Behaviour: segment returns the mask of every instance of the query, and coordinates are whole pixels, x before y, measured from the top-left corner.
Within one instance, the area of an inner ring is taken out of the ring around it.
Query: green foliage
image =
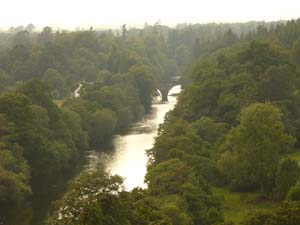
[[[21,203],[31,192],[30,188],[28,185],[29,174],[28,167],[26,163],[20,156],[19,149],[13,149],[17,147],[13,146],[11,150],[7,150],[1,149],[0,153],[1,159],[0,163],[1,165],[1,196],[0,201],[2,206],[6,204],[8,205]],[[12,152],[16,150],[16,153]]]
[[[290,201],[300,201],[300,182],[298,181],[289,191],[286,197],[287,200]]]
[[[250,215],[240,224],[243,225],[296,225],[299,223],[300,217],[300,202],[284,202],[282,206],[277,209],[274,213],[258,212],[256,214]]]
[[[231,220],[235,224],[239,224],[248,214],[252,214],[258,211],[267,212],[271,212],[277,209],[281,204],[268,199],[262,199],[259,192],[235,192],[231,191],[224,187],[213,187],[213,192],[217,199],[220,199],[221,203],[221,208],[224,215],[224,221],[229,223]]]
[[[299,147],[300,127],[299,42],[300,20],[283,22],[263,23],[190,25],[184,24],[171,28],[157,24],[140,29],[127,29],[123,24],[121,37],[109,31],[59,32],[54,33],[51,27],[45,27],[41,33],[32,33],[33,27],[11,29],[18,33],[0,36],[1,51],[0,56],[0,92],[4,93],[16,86],[17,82],[28,81],[13,92],[1,96],[0,103],[0,131],[0,214],[8,215],[11,205],[22,205],[30,194],[29,169],[32,177],[31,183],[34,196],[41,190],[51,187],[57,174],[63,174],[75,164],[89,144],[93,147],[103,144],[115,133],[127,128],[146,111],[151,110],[151,100],[158,82],[168,82],[174,76],[191,73],[192,83],[181,95],[175,110],[168,115],[154,146],[148,153],[150,161],[146,178],[149,190],[135,190],[130,193],[122,191],[120,178],[100,172],[81,175],[58,205],[58,212],[49,220],[50,224],[189,224],[216,224],[223,221],[219,203],[210,192],[210,184],[229,185],[232,189],[241,191],[261,189],[261,194],[269,195],[272,189],[277,200],[284,199],[289,189],[288,199],[294,201],[283,204],[281,208],[273,213],[261,212],[245,220],[242,224],[261,225],[295,225],[299,222],[298,185],[293,186],[298,177],[298,164],[285,159],[278,167],[279,160],[291,149],[296,139]],[[52,102],[52,97],[59,99],[67,97],[82,80],[83,84],[79,98],[66,100],[61,109]],[[191,69],[186,69],[194,58],[198,58]],[[45,83],[38,80],[32,78],[44,79]],[[188,84],[188,77],[182,78]]]
[[[298,40],[294,42],[292,50],[292,58],[293,62],[299,65],[300,63],[300,39],[298,39]]]
[[[94,146],[98,145],[106,140],[108,140],[115,130],[117,121],[116,114],[115,116],[114,112],[108,109],[104,109],[102,110],[98,110],[96,111],[91,115],[89,129],[89,134],[91,145]]]
[[[222,148],[226,151],[231,152],[221,158],[220,164],[226,165],[226,160],[228,160],[228,165],[232,163],[232,168],[229,173],[221,166],[220,170],[227,174],[229,181],[233,181],[232,185],[235,190],[250,185],[260,184],[261,194],[267,194],[271,191],[270,186],[275,175],[278,163],[280,152],[284,152],[287,148],[293,144],[293,138],[285,133],[283,124],[281,119],[282,115],[278,108],[269,104],[256,103],[249,106],[242,111],[240,126],[231,129]],[[246,179],[247,175],[250,179],[250,181]],[[239,168],[238,172],[233,171]]]
[[[163,203],[153,196],[149,196],[147,190],[144,190],[136,188],[130,193],[132,204],[133,202],[133,207],[135,216],[132,221],[132,224],[140,225],[157,224],[166,225],[170,225],[172,224],[169,217],[161,210],[161,207]],[[167,206],[170,203],[166,203]]]
[[[267,69],[264,74],[260,76],[261,82],[261,97],[266,100],[271,101],[277,101],[285,99],[290,99],[295,89],[295,76],[294,72],[290,66],[286,65],[282,65],[280,66],[272,66]]]
[[[263,212],[258,212],[257,213],[253,215],[249,215],[246,219],[242,221],[241,225],[267,225],[274,224],[274,215],[272,213],[268,212]]]
[[[192,177],[189,176],[191,172],[189,167],[184,163],[177,159],[171,159],[171,160],[160,163],[149,171],[146,176],[145,179],[148,184],[149,190],[154,194],[162,194],[166,193],[171,194],[177,194],[185,183],[191,182]]]
[[[201,118],[193,123],[193,126],[196,131],[197,135],[201,137],[204,140],[210,143],[210,144],[214,144],[220,137],[221,135],[227,131],[228,127],[228,125],[224,123],[219,123],[212,120],[211,118],[207,117],[201,117]]]
[[[65,83],[65,79],[57,70],[53,69],[48,69],[43,76],[43,78],[44,82],[48,84],[52,91],[51,90],[51,94],[54,98],[58,99],[61,98],[65,95],[64,93]]]
[[[286,159],[280,163],[279,166],[276,176],[276,184],[274,194],[276,199],[281,200],[285,199],[291,187],[295,185],[297,181],[300,177],[300,169],[298,165],[297,161],[295,161],[290,159]]]
[[[145,178],[148,185],[150,195],[154,196],[159,199],[162,199],[164,203],[161,207],[162,212],[172,221],[172,224],[213,224],[223,220],[219,210],[219,206],[217,202],[210,194],[209,189],[204,180],[196,176],[188,165],[178,159],[171,159],[158,164],[150,168]],[[171,199],[170,203],[166,204],[170,198]]]
[[[198,57],[190,71],[191,79],[191,84],[183,91],[175,108],[167,117],[164,125],[162,125],[154,146],[148,153],[151,162],[148,168],[147,179],[150,193],[164,197],[168,192],[181,196],[180,179],[172,179],[173,173],[184,174],[183,172],[191,175],[191,180],[195,178],[206,181],[199,186],[209,187],[206,182],[222,185],[228,185],[231,189],[241,191],[259,191],[264,197],[271,197],[272,192],[277,185],[275,193],[282,193],[280,199],[284,199],[286,194],[297,178],[295,165],[286,168],[278,163],[287,153],[291,152],[297,139],[297,146],[299,141],[299,104],[298,65],[296,65],[296,50],[290,51],[291,44],[297,40],[296,35],[283,34],[280,29],[290,33],[294,28],[295,34],[300,31],[299,20],[295,22],[287,22],[286,26],[278,24],[276,29],[260,26],[255,34],[239,38],[247,41],[234,46],[238,39],[232,29],[224,30],[220,43],[215,42],[213,48],[218,49],[217,45],[232,46],[226,49],[221,49],[206,57]],[[267,212],[262,214],[248,223],[268,224],[274,221],[272,215]],[[197,38],[192,54],[199,56],[206,50],[202,45],[204,41]],[[176,47],[184,44],[177,39],[179,31],[175,31],[169,35],[175,51]],[[265,199],[257,197],[253,201],[252,207],[260,208],[256,202]],[[153,46],[157,46],[154,39],[147,39]],[[232,213],[234,219],[234,209],[228,209],[225,213]],[[204,220],[209,221],[210,217],[208,211]],[[187,165],[191,173],[181,165]],[[192,188],[185,193],[193,194]],[[192,181],[187,181],[196,186]]]
[[[30,108],[31,100],[27,97],[19,93],[11,93],[4,95],[0,100],[0,109],[1,113],[5,113],[9,120],[14,122],[16,126],[20,126],[25,123],[29,121],[31,117],[31,112]]]
[[[136,83],[139,95],[140,100],[146,111],[150,111],[149,110],[151,106],[152,97],[154,93],[155,89],[154,79],[151,75],[149,71],[150,70],[145,67],[139,66],[134,66],[130,68],[130,72],[133,76]]]
[[[29,185],[29,181],[30,177],[29,168],[27,163],[22,156],[23,149],[16,143],[14,135],[15,129],[14,125],[7,120],[4,115],[0,114],[0,217],[0,221],[10,219],[7,218],[10,211],[22,205],[26,199],[31,193],[31,189]]]
[[[0,68],[0,93],[2,93],[8,91],[10,86],[12,86],[14,82],[13,83],[13,79],[7,72]]]
[[[75,112],[68,109],[63,108],[62,113],[62,118],[69,130],[71,134],[73,140],[77,149],[81,151],[87,150],[88,148],[88,137],[87,132],[83,130],[82,125],[82,120],[80,116]]]
[[[5,82],[7,86],[13,86],[16,81],[25,81],[35,78],[43,79],[52,89],[51,94],[54,98],[60,99],[69,96],[73,88],[77,85],[79,81],[94,82],[98,80],[100,71],[107,70],[114,74],[119,73],[127,73],[134,67],[147,68],[147,72],[141,71],[134,71],[138,73],[147,73],[147,77],[144,81],[140,78],[141,82],[145,84],[145,80],[168,80],[184,70],[188,63],[190,50],[188,46],[182,45],[177,51],[177,57],[171,53],[172,49],[168,44],[167,38],[162,38],[154,29],[146,32],[133,30],[127,30],[123,39],[115,35],[110,31],[103,31],[53,32],[52,27],[45,27],[41,33],[32,33],[25,30],[15,34],[11,34],[7,41],[4,41],[3,51],[0,55],[0,64],[1,72],[0,79]],[[148,101],[147,96],[143,94],[142,101]],[[1,92],[8,88],[3,86]],[[149,108],[149,102],[145,102]],[[170,31],[169,27],[166,32]]]
[[[295,225],[299,223],[300,219],[300,202],[298,201],[294,201],[292,202],[285,202],[276,212],[274,220],[276,221],[275,225]]]
[[[177,205],[173,203],[169,203],[162,207],[162,209],[161,209],[163,213],[164,214],[168,217],[172,225],[187,225],[192,224],[192,220],[189,215],[185,212]]]
[[[76,225],[83,224],[89,225],[100,224],[106,225],[121,224],[130,224],[128,219],[130,215],[126,206],[126,201],[122,201],[122,180],[120,177],[107,174],[101,170],[94,172],[87,172],[80,175],[71,186],[69,192],[64,196],[62,200],[57,203],[57,212],[49,220],[49,224],[53,225],[57,224],[62,225],[66,224],[70,225],[72,224]]]
[[[5,144],[1,143],[0,148],[1,192],[1,201],[0,199],[1,214],[4,213],[4,218],[7,223],[14,223],[25,216],[15,217],[13,212],[17,212],[20,208],[24,207],[30,210],[29,199],[32,190],[32,197],[34,204],[38,201],[44,201],[52,195],[54,183],[63,178],[66,178],[70,168],[74,167],[74,163],[87,147],[87,134],[82,128],[81,119],[75,112],[59,109],[52,100],[49,92],[45,84],[37,80],[32,80],[25,84],[15,91],[1,96],[0,101],[0,112],[5,115],[9,124],[13,125],[13,133],[8,136],[6,129],[11,126],[3,124],[3,127],[8,126],[1,134],[5,140]]]
[[[47,27],[33,39],[28,32],[23,32],[16,35],[13,46],[4,50],[0,56],[0,79],[3,86],[0,91],[5,92],[18,81],[28,81],[20,84],[16,91],[0,97],[0,113],[5,114],[9,121],[15,124],[15,142],[24,149],[20,157],[27,160],[30,168],[31,180],[34,201],[45,196],[46,189],[55,189],[52,184],[64,177],[75,167],[80,157],[89,145],[95,147],[109,140],[113,134],[129,127],[131,123],[141,117],[146,110],[150,110],[152,97],[155,90],[155,80],[164,73],[169,65],[165,52],[158,48],[152,55],[148,56],[143,48],[143,37],[138,37],[122,41],[106,32],[102,34],[94,32],[53,33],[51,27]],[[67,100],[60,109],[53,103],[52,98],[60,99],[70,95],[70,91],[77,85],[79,81],[94,82],[84,84],[80,98]],[[163,61],[153,61],[157,54]],[[24,202],[28,201],[25,195]],[[99,71],[107,71],[105,74]],[[159,64],[159,69],[155,68]]]

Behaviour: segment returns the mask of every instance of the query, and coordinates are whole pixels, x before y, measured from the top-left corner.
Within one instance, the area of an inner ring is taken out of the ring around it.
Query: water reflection
[[[138,122],[131,128],[127,134],[123,135],[115,135],[110,146],[104,149],[101,149],[101,153],[98,151],[92,151],[88,153],[89,163],[89,169],[93,169],[100,163],[105,165],[106,170],[113,174],[117,174],[125,178],[124,184],[126,189],[130,190],[136,187],[145,187],[144,181],[144,177],[146,173],[147,157],[144,150],[150,149],[154,143],[154,139],[157,134],[159,124],[163,123],[164,117],[168,111],[173,109],[177,101],[177,95],[181,91],[181,86],[179,85],[172,88],[169,93],[168,102],[153,104],[151,113],[145,116],[142,120]]]

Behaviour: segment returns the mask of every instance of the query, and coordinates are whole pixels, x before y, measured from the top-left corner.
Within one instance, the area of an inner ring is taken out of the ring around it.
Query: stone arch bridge
[[[167,81],[163,81],[159,82],[158,86],[158,90],[160,91],[162,99],[162,102],[168,101],[168,96],[170,89],[177,85],[178,85],[182,84],[180,82],[180,78],[178,75],[177,77],[173,77],[171,80]]]
[[[158,87],[157,87],[160,92],[162,100],[162,102],[164,102],[168,101],[168,96],[170,89],[177,85],[179,85],[181,84],[179,75],[178,77],[174,77],[167,81],[162,81],[158,83]],[[93,82],[80,81],[79,85],[76,90],[72,93],[73,97],[79,97],[79,92],[82,86],[82,85],[87,83],[89,84],[93,84]]]

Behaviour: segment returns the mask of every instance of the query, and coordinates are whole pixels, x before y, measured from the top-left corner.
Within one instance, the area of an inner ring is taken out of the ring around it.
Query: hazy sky
[[[162,24],[173,25],[177,23],[189,22],[194,23],[221,22],[231,22],[255,20],[264,20],[269,21],[273,20],[297,18],[300,17],[300,0],[200,0],[0,0],[0,26],[5,27],[21,25],[32,23],[36,26],[42,27],[47,25],[73,28],[77,26],[120,25],[124,23],[130,25],[141,25],[147,22],[151,24],[161,19]]]

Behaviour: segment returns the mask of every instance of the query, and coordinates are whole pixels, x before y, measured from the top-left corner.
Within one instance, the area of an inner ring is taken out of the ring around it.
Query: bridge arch
[[[182,84],[180,82],[180,77],[176,77],[171,80],[172,81],[167,82],[163,82],[159,83],[158,88],[159,91],[161,95],[162,101],[163,102],[167,102],[168,100],[169,91],[174,87]]]

